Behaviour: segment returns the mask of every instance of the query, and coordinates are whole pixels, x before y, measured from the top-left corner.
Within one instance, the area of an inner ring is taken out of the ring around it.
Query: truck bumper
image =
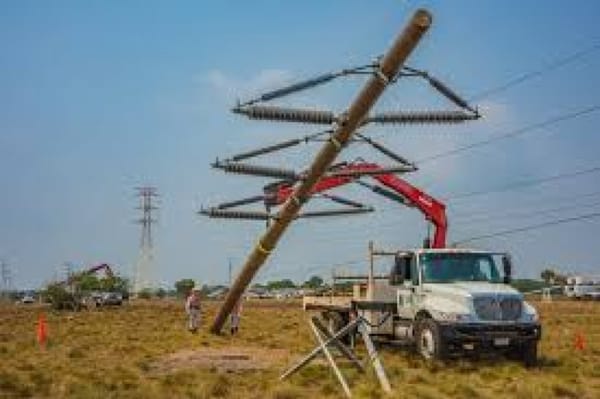
[[[536,323],[528,323],[526,324],[513,324],[509,325],[503,324],[439,324],[440,332],[443,342],[450,352],[458,351],[465,352],[478,351],[501,351],[518,347],[527,342],[538,341],[541,337],[541,325]]]

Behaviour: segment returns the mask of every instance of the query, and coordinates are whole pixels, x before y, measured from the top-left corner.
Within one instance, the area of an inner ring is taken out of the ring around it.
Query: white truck
[[[304,297],[304,310],[319,310],[332,330],[338,331],[356,315],[361,315],[370,322],[370,334],[391,341],[401,341],[414,345],[419,353],[426,359],[441,359],[467,353],[478,354],[493,351],[508,352],[517,357],[528,367],[536,364],[538,342],[541,336],[541,328],[536,310],[524,300],[523,295],[509,285],[512,267],[508,254],[462,249],[417,249],[408,251],[388,252],[371,252],[371,255],[392,255],[394,260],[388,276],[374,276],[372,267],[365,284],[355,284],[352,296]]]
[[[569,276],[564,287],[564,293],[568,298],[600,300],[600,277]]]

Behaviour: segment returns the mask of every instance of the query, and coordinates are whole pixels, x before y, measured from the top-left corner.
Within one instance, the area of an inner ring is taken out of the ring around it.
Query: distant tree
[[[72,277],[73,284],[81,291],[98,291],[102,290],[102,284],[99,278],[92,274],[85,274],[78,277]]]
[[[513,279],[511,283],[512,287],[520,291],[525,293],[537,290],[540,290],[546,286],[546,283],[538,280],[528,279]]]
[[[193,279],[181,279],[175,283],[175,289],[179,297],[186,297],[192,289],[194,287],[195,283]]]
[[[557,273],[554,278],[554,283],[560,285],[566,285],[567,283],[567,276],[562,274]]]
[[[556,272],[552,269],[544,269],[541,273],[540,275],[541,277],[547,285],[553,283],[556,277]]]
[[[129,279],[116,275],[111,276],[107,276],[99,280],[100,290],[110,292],[114,292],[127,293],[129,290]]]
[[[303,287],[310,288],[314,289],[319,288],[323,285],[324,281],[320,276],[319,276],[313,275],[315,276],[311,276],[308,280],[304,282]]]
[[[158,298],[162,299],[166,297],[167,295],[167,291],[163,288],[158,288],[155,292],[155,296]]]
[[[150,289],[142,289],[138,294],[138,298],[143,299],[148,299],[152,298],[153,294],[152,290]]]
[[[294,288],[296,287],[295,283],[292,280],[288,279],[281,279],[283,280],[271,281],[267,283],[267,288],[270,289]]]

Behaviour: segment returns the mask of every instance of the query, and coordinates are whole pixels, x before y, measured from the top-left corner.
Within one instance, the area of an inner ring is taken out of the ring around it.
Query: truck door
[[[402,278],[396,278],[397,296],[397,308],[398,316],[402,319],[412,319],[414,316],[414,294],[415,290],[418,285],[418,276],[416,272],[415,254],[399,254],[396,260],[395,268],[397,273],[402,275]]]

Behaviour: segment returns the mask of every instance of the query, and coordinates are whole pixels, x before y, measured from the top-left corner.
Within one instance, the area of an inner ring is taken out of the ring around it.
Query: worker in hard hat
[[[230,319],[230,327],[231,335],[233,335],[237,334],[241,317],[243,296],[242,295],[233,308],[231,312]]]
[[[201,314],[200,288],[196,284],[192,289],[186,300],[185,306],[185,310],[188,316],[188,328],[192,333],[196,333],[199,327]]]

